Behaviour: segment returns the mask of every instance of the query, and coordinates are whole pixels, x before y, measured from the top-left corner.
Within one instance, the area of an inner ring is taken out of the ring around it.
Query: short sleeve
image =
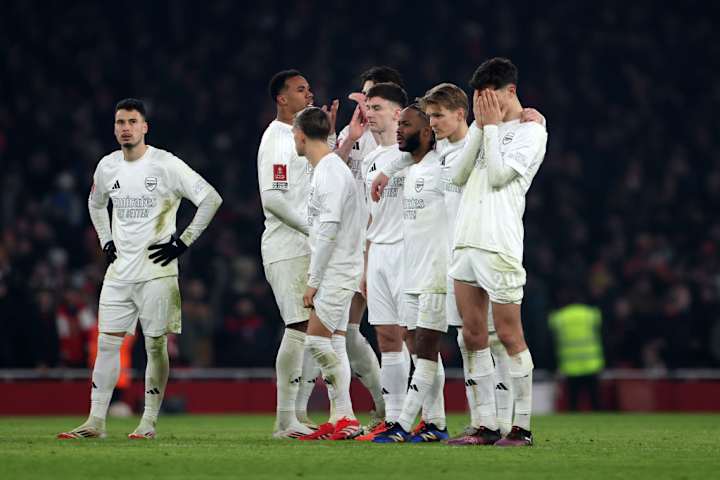
[[[334,169],[326,169],[323,175],[323,180],[319,187],[319,193],[320,213],[317,218],[320,223],[331,222],[340,222],[342,217],[342,211],[343,201],[345,194],[345,183],[341,175]]]
[[[507,133],[500,141],[500,143],[508,142],[510,145],[503,155],[503,159],[504,163],[512,168],[521,176],[525,175],[530,168],[537,155],[544,147],[547,136],[545,129],[540,125],[534,122],[527,122],[524,126],[516,131],[514,137]]]
[[[171,168],[174,185],[172,189],[181,197],[189,199],[195,206],[199,205],[212,188],[200,175],[179,158],[172,156]]]
[[[261,145],[258,154],[258,163],[260,191],[275,190],[287,191],[290,187],[290,176],[289,171],[290,161],[294,153],[285,145],[276,141],[272,138],[267,138]]]

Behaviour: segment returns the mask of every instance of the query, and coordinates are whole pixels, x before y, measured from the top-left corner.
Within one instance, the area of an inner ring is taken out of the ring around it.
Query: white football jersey
[[[310,227],[309,241],[311,252],[311,260],[316,247],[318,229],[320,224],[326,222],[335,222],[339,223],[335,247],[331,255],[321,281],[325,285],[357,291],[363,271],[362,240],[362,226],[360,220],[360,196],[355,186],[353,176],[344,161],[337,154],[331,153],[321,159],[317,164],[312,178],[307,208]]]
[[[453,143],[445,139],[439,142],[436,147],[436,151],[438,151],[440,156],[440,163],[442,167],[442,179],[444,187],[444,199],[446,208],[449,242],[449,249],[452,250],[455,222],[457,215],[463,190],[463,186],[459,186],[453,183],[450,173],[450,170],[454,162],[459,156],[466,142],[467,135],[462,139]]]
[[[403,196],[404,272],[405,292],[411,294],[434,293],[446,293],[448,260],[448,240],[447,213],[444,200],[444,187],[440,157],[435,150],[430,150],[422,160],[407,169]]]
[[[534,122],[521,123],[517,120],[483,128],[483,146],[478,159],[465,187],[457,216],[454,243],[455,248],[470,247],[503,253],[522,262],[524,232],[522,220],[525,208],[525,196],[544,158],[547,140],[547,132],[543,126]],[[506,185],[500,188],[493,188],[490,183],[487,171],[487,154],[494,148],[498,149],[504,164],[514,169],[518,175]]]
[[[120,282],[131,283],[143,282],[156,278],[178,275],[178,262],[174,260],[164,267],[154,263],[148,257],[152,252],[147,248],[154,244],[167,242],[176,229],[176,214],[182,198],[187,198],[197,206],[205,197],[210,190],[209,184],[197,173],[177,157],[166,151],[149,146],[144,155],[135,161],[126,161],[121,149],[102,158],[96,168],[90,201],[97,208],[107,207],[108,199],[112,202],[112,236],[117,252],[117,258],[107,269],[105,278]]]
[[[300,215],[305,216],[312,168],[306,158],[297,155],[291,125],[275,120],[270,123],[263,134],[258,153],[257,163],[259,188],[260,192],[271,190],[283,191],[290,204],[295,205]],[[307,237],[284,223],[263,206],[265,218],[265,227],[261,241],[261,251],[263,263],[267,264],[306,255],[310,253]]]
[[[366,130],[364,133],[353,146],[348,159],[348,165],[355,180],[356,184],[361,200],[361,212],[360,219],[362,227],[363,237],[365,236],[369,213],[367,201],[367,194],[362,165],[366,156],[377,147],[377,143],[374,137],[370,131]],[[338,144],[342,144],[346,139],[348,134],[349,126],[346,126],[341,132],[338,137]]]
[[[403,169],[395,175],[391,177],[379,201],[375,203],[368,194],[367,202],[372,220],[367,230],[367,238],[370,242],[388,244],[399,242],[403,240],[402,213],[402,205],[403,187],[405,180],[405,173],[407,169]],[[402,154],[397,144],[387,146],[379,146],[365,157],[363,164],[366,182],[366,191],[369,192],[373,181],[381,169],[386,165]]]

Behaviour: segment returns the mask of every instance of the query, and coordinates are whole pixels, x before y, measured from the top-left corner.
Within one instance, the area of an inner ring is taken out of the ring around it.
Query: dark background
[[[142,98],[150,105],[148,143],[176,153],[215,185],[225,201],[212,226],[181,260],[184,333],[173,344],[174,366],[272,366],[282,324],[262,271],[258,248],[263,218],[257,189],[256,154],[261,133],[275,114],[266,86],[273,72],[291,67],[304,71],[320,104],[337,97],[342,100],[338,131],[353,111],[346,94],[359,89],[359,74],[371,65],[388,64],[403,72],[410,96],[418,96],[437,83],[449,81],[465,87],[474,69],[487,57],[508,56],[520,69],[519,95],[524,105],[536,107],[548,118],[548,153],[527,197],[525,258],[528,280],[523,308],[525,330],[537,367],[553,368],[552,341],[547,328],[547,313],[569,301],[581,300],[601,307],[607,362],[610,367],[667,368],[720,366],[720,177],[718,112],[720,105],[720,47],[712,28],[720,23],[718,7],[711,2],[586,2],[564,1],[363,2],[267,1],[254,3],[226,1],[174,1],[137,3],[6,1],[0,7],[0,367],[87,366],[87,340],[92,337],[104,261],[87,214],[86,199],[96,161],[117,147],[112,132],[115,101],[130,96]],[[457,366],[459,357],[448,336],[446,362]],[[181,227],[187,223],[195,210],[186,202],[181,209]]]

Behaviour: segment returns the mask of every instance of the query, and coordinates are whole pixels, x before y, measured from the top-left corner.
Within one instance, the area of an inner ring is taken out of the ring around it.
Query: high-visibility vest
[[[580,304],[572,304],[551,313],[549,319],[550,327],[555,337],[559,371],[566,376],[572,376],[589,375],[597,373],[603,369],[604,363],[601,335],[601,329],[602,317],[599,309],[591,306]]]

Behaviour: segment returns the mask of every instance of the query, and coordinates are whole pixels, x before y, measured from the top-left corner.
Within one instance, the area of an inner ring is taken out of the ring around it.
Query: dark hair
[[[294,126],[299,129],[309,138],[315,140],[319,140],[326,141],[331,129],[329,120],[326,113],[320,108],[316,107],[307,107],[296,115],[294,122]]]
[[[277,103],[277,97],[286,87],[286,81],[290,78],[298,76],[304,76],[301,72],[295,69],[287,69],[289,70],[284,70],[277,73],[272,77],[269,83],[269,94],[273,101]]]
[[[476,90],[481,90],[488,87],[495,89],[499,89],[511,84],[517,85],[518,81],[518,71],[516,66],[507,58],[496,57],[483,62],[475,71],[469,83],[472,88]]]
[[[147,118],[146,109],[144,102],[138,99],[132,98],[127,98],[122,100],[121,100],[116,104],[115,111],[116,112],[120,110],[136,111],[140,113],[145,120]]]
[[[455,85],[450,83],[441,83],[428,90],[423,97],[418,100],[420,106],[423,110],[427,109],[428,105],[439,105],[453,111],[460,109],[464,110],[466,117],[469,108],[467,95],[462,89]]]
[[[379,97],[397,104],[402,108],[405,108],[408,102],[408,98],[404,89],[395,83],[386,82],[384,83],[377,83],[368,91],[366,97],[369,99],[375,97]]]
[[[361,85],[370,80],[376,84],[389,82],[394,83],[404,88],[404,82],[400,73],[394,68],[387,66],[373,66],[360,75]]]

